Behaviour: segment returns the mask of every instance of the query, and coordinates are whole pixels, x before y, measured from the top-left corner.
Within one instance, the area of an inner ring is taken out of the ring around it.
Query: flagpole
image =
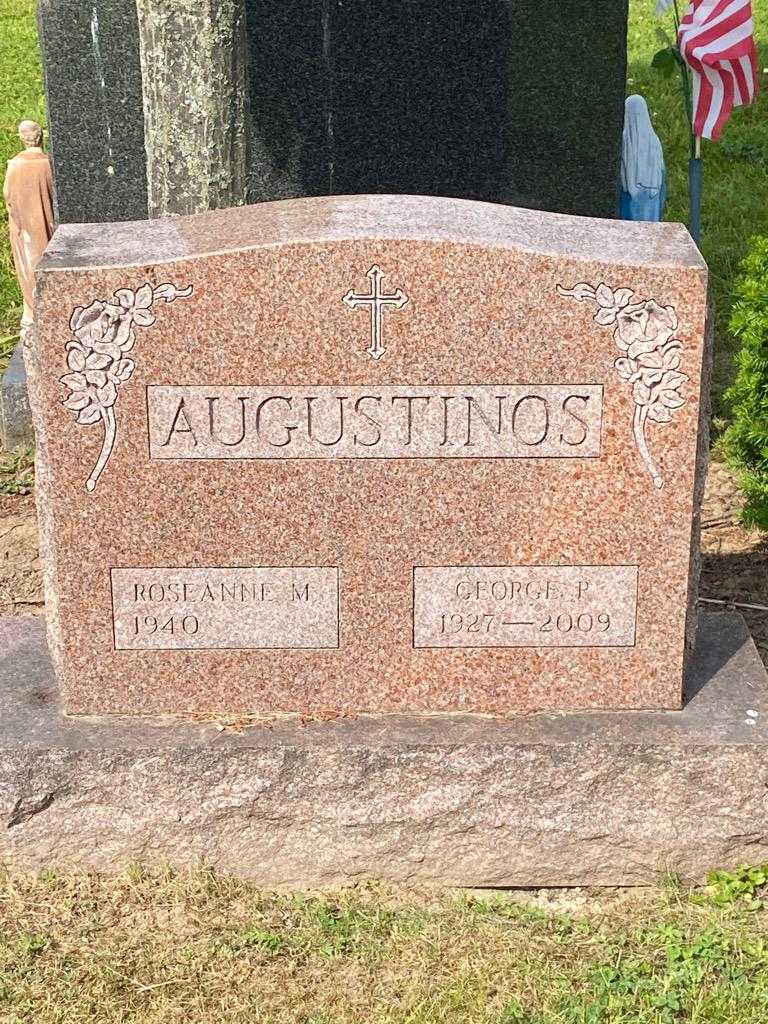
[[[690,217],[690,232],[696,244],[700,245],[701,227],[701,212],[703,177],[703,168],[701,156],[701,136],[695,136],[694,152],[689,164]]]
[[[706,129],[709,140],[716,141],[735,106],[746,106],[754,101],[758,83],[758,53],[754,38],[754,25],[751,0],[736,0],[726,3],[716,3],[712,0],[691,0],[681,21],[678,0],[659,0],[657,10],[666,11],[674,3],[674,17],[677,30],[677,46],[670,47],[681,68],[690,135],[691,152],[689,166],[690,210],[690,231],[696,243],[700,244],[703,179],[701,139]],[[702,95],[702,77],[704,73],[715,88],[710,88],[707,95]]]
[[[689,125],[691,125],[690,141],[689,178],[690,232],[697,245],[700,243],[702,186],[701,139],[694,134],[693,126],[694,118],[692,88],[689,68],[682,55],[680,44],[680,30],[681,20],[678,0],[673,0],[673,12],[678,59],[682,80],[684,105]]]

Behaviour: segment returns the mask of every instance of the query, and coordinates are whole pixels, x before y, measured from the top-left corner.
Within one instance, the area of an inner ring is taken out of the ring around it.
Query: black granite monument
[[[136,7],[132,0],[94,0],[93,4],[74,0],[38,0],[38,14],[48,112],[49,146],[54,167],[56,214],[58,222],[112,221],[147,217],[147,197],[141,74]]]
[[[249,184],[242,203],[336,193],[392,192],[464,197],[585,215],[614,216],[625,85],[627,0],[426,0],[219,0],[244,7],[249,57]],[[148,216],[140,28],[134,0],[40,0],[40,20],[59,220],[102,221]]]

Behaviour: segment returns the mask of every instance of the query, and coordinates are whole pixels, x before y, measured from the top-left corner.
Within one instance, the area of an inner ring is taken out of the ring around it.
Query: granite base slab
[[[593,712],[527,715],[506,720],[470,715],[374,716],[304,724],[288,719],[234,733],[173,718],[65,718],[61,713],[41,619],[3,618],[0,622],[0,857],[11,870],[50,868],[117,871],[132,862],[212,865],[271,887],[331,887],[374,877],[394,882],[497,887],[646,884],[670,870],[695,881],[712,869],[768,859],[768,679],[740,615],[702,615],[698,646],[688,674],[686,707],[680,712]]]

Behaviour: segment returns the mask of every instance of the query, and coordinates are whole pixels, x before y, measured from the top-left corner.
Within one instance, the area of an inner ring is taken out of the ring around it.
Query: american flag
[[[757,54],[753,36],[753,21],[751,3],[747,0],[692,0],[679,25],[679,45],[682,56],[693,72],[693,132],[696,137],[718,140],[734,106],[747,105],[753,101],[757,90]]]

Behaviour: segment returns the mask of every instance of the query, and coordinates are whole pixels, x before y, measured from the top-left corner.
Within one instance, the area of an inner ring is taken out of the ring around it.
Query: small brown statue
[[[19,137],[26,148],[8,162],[3,192],[8,211],[10,240],[17,278],[23,295],[22,334],[32,325],[34,311],[34,270],[53,233],[54,228],[51,166],[47,154],[42,150],[43,131],[38,123],[25,119],[19,126]]]

